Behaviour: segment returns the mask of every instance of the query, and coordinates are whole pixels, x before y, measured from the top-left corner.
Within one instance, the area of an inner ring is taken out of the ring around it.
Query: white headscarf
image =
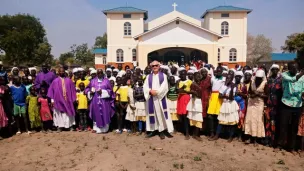
[[[243,72],[241,71],[236,71],[235,74],[235,76],[242,76],[243,78]]]
[[[19,68],[17,67],[13,67],[11,70],[11,74],[13,74],[13,70],[18,69],[19,71]]]
[[[75,68],[71,71],[74,73],[78,72],[78,68]]]
[[[120,71],[116,68],[112,70],[114,71],[113,72],[115,71],[118,72]]]
[[[122,70],[120,71],[119,72],[117,76],[119,77],[123,77],[126,73],[126,71]]]
[[[112,69],[111,68],[107,68],[106,71],[108,71],[112,72]]]
[[[258,70],[257,71],[255,75],[257,77],[264,78],[266,76],[264,70],[260,69]]]
[[[92,74],[96,74],[97,72],[98,71],[94,69],[90,71],[90,76]]]
[[[252,70],[246,70],[244,74],[248,73],[252,75],[253,75],[253,74]]]

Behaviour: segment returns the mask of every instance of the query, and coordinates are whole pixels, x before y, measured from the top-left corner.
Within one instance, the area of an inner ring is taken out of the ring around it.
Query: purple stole
[[[150,97],[148,101],[148,105],[149,119],[151,124],[155,124],[154,106],[153,98],[154,97]],[[166,97],[165,97],[161,100],[163,109],[165,116],[165,118],[168,119],[167,106],[166,101]],[[159,79],[159,84],[161,85],[163,83],[164,79],[164,73],[160,72],[158,73]],[[151,74],[149,74],[148,82],[149,84],[149,88],[152,89],[153,76],[152,72]]]

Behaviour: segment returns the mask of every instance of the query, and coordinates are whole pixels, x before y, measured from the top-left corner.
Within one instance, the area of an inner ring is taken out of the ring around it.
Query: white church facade
[[[205,11],[202,15],[199,20],[186,15],[176,10],[176,4],[173,4],[174,10],[171,12],[149,22],[145,22],[148,18],[148,11],[130,7],[121,7],[102,11],[107,16],[107,49],[95,49],[95,64],[97,68],[104,68],[107,63],[115,66],[120,65],[132,67],[135,66],[146,67],[151,60],[156,59],[160,60],[164,62],[175,61],[181,63],[189,62],[193,60],[202,60],[215,66],[219,63],[223,63],[229,66],[233,66],[236,64],[245,65],[246,61],[247,47],[246,43],[247,35],[247,15],[253,10],[230,6],[221,6]]]

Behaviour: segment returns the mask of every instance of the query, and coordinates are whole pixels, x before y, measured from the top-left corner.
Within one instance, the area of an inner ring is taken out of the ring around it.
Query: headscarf
[[[11,70],[11,74],[13,74],[13,70],[18,69],[19,71],[19,68],[17,67],[13,67]]]
[[[253,74],[252,70],[246,70],[244,74],[248,73],[252,75],[253,75]]]
[[[98,71],[94,69],[90,71],[90,75],[98,73],[96,72]]]
[[[258,69],[255,75],[257,77],[264,78],[265,77],[265,73],[263,69],[259,69],[259,71]]]
[[[235,74],[235,76],[239,76],[243,77],[243,75],[244,75],[242,71],[236,71]]]
[[[118,72],[120,71],[116,68],[114,69],[113,70],[114,73],[115,71]]]
[[[107,68],[106,71],[108,71],[112,72],[112,69],[111,68]]]
[[[71,71],[74,73],[78,72],[78,68],[75,68]]]

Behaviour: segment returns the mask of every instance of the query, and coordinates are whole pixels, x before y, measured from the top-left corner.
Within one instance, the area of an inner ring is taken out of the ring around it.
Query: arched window
[[[218,62],[220,62],[220,48],[218,48]]]
[[[221,23],[221,35],[228,35],[229,33],[229,26],[228,22],[225,21]]]
[[[137,61],[137,58],[136,49],[133,49],[132,52],[132,61]]]
[[[108,63],[106,61],[106,57],[103,57],[103,64],[104,64]]]
[[[131,23],[127,22],[125,23],[124,24],[124,35],[127,36],[131,36]]]
[[[237,50],[235,48],[231,48],[233,49],[230,49],[229,54],[229,61],[232,62],[236,62],[237,60]]]
[[[117,55],[117,62],[123,62],[124,61],[123,56],[123,50],[121,49],[119,49],[116,51]]]

